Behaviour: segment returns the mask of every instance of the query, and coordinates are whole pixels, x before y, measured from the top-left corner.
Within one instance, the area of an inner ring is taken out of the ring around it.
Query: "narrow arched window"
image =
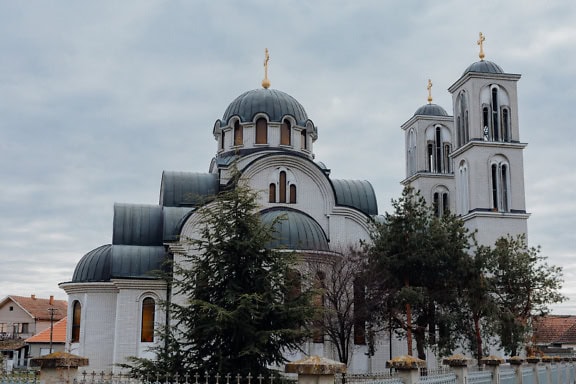
[[[509,112],[508,108],[503,108],[502,113],[502,129],[503,141],[508,142],[511,140],[510,123],[510,119]]]
[[[436,170],[440,173],[444,171],[442,161],[443,157],[442,154],[442,146],[441,131],[440,127],[436,127],[435,134],[435,145],[434,145],[436,164]]]
[[[282,171],[281,170],[279,177],[279,202],[282,203],[286,203],[286,172]]]
[[[508,187],[508,168],[506,164],[502,164],[501,167],[501,180],[500,185],[501,183],[501,197],[502,201],[501,206],[503,211],[507,212],[509,210],[508,203],[509,194]]]
[[[450,144],[445,143],[444,146],[443,155],[444,171],[445,173],[449,173],[452,171],[451,162],[450,156],[451,148]]]
[[[274,183],[270,183],[269,188],[269,202],[271,203],[275,203],[276,201],[276,184]]]
[[[286,301],[292,301],[296,300],[301,296],[302,292],[302,277],[299,271],[293,269],[289,269],[286,275],[288,289],[287,294]]]
[[[290,204],[294,204],[296,203],[297,193],[296,195],[297,190],[296,189],[296,185],[292,184],[289,187],[289,202]]]
[[[305,149],[304,150],[308,148],[307,143],[307,137],[306,132],[307,131],[303,130],[301,132],[301,149]]]
[[[74,301],[72,311],[72,317],[71,338],[71,342],[79,342],[80,338],[81,322],[81,305],[79,301]]]
[[[434,161],[433,143],[428,143],[427,148],[427,170],[430,172],[435,172]]]
[[[266,120],[267,119],[261,118],[257,120],[256,125],[256,144],[267,144],[267,134],[268,124]]]
[[[142,302],[141,327],[141,342],[154,342],[154,333],[155,311],[155,302],[153,298],[147,297]]]
[[[239,121],[236,121],[234,125],[234,144],[235,146],[239,146],[243,144],[243,128],[240,124]]]
[[[284,120],[281,126],[281,139],[280,144],[283,145],[291,145],[291,125],[290,121],[286,120]]]
[[[499,121],[499,116],[498,93],[498,89],[493,87],[492,92],[492,108],[493,140],[495,141],[499,141],[501,136],[500,134]]]
[[[225,131],[223,130],[221,131],[220,140],[220,149],[223,150],[224,150],[225,146]]]
[[[439,197],[439,193],[437,192],[436,191],[433,195],[433,205],[434,213],[436,217],[440,217],[440,210]]]
[[[459,166],[458,190],[458,213],[461,215],[467,214],[469,210],[469,194],[468,173],[467,166],[465,162],[461,162]]]
[[[491,169],[492,192],[493,207],[494,211],[499,209],[499,202],[498,183],[499,185],[498,178],[499,180],[498,173],[498,168],[497,164],[492,164]]]
[[[490,138],[490,127],[489,114],[488,107],[483,107],[482,112],[483,135],[483,139],[487,142]]]

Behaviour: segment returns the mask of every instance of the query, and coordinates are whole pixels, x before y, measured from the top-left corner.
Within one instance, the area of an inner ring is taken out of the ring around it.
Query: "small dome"
[[[113,245],[108,244],[99,247],[89,252],[83,256],[76,266],[73,274],[72,281],[76,283],[83,282],[104,282],[109,281],[114,278],[128,279],[132,278],[145,279],[156,279],[155,271],[161,270],[165,259],[165,251],[163,246],[147,246]]]
[[[464,74],[471,72],[490,73],[499,74],[504,73],[503,69],[498,65],[493,62],[485,60],[481,60],[470,65],[464,72]]]
[[[241,122],[251,122],[257,113],[266,113],[271,122],[280,122],[283,117],[287,115],[293,116],[298,125],[304,126],[308,117],[302,105],[295,99],[291,96],[281,91],[273,89],[256,89],[246,92],[237,97],[228,107],[223,116],[222,123],[227,124],[230,118],[239,115]]]
[[[448,114],[444,108],[436,104],[426,104],[417,109],[415,113],[414,112],[414,116],[418,115],[437,116],[448,116]]]
[[[99,247],[85,254],[77,264],[73,274],[72,282],[105,281],[109,281],[111,277],[111,255],[112,245],[108,244]]]
[[[329,251],[329,247],[327,238],[322,228],[314,219],[302,212],[296,210],[285,208],[272,208],[261,212],[261,219],[263,223],[269,225],[279,218],[282,218],[276,224],[274,228],[276,232],[276,239],[272,241],[268,247],[295,250],[304,250]]]

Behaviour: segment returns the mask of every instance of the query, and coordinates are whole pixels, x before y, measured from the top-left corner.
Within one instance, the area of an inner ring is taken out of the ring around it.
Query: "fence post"
[[[345,364],[319,356],[310,356],[294,362],[287,363],[285,366],[285,373],[298,373],[298,384],[335,384],[335,374],[340,373],[345,373],[347,368]]]
[[[77,373],[78,367],[89,365],[89,360],[86,358],[65,352],[56,352],[37,358],[30,359],[31,366],[36,367],[40,367],[40,384],[51,384],[72,383]]]
[[[524,359],[518,356],[513,356],[507,360],[510,365],[514,367],[516,379],[516,384],[523,384],[523,378],[522,365],[524,361]]]
[[[457,354],[450,357],[443,359],[443,364],[449,366],[456,376],[457,384],[466,384],[468,375],[468,371],[467,367],[470,361],[470,359],[463,355]]]
[[[404,384],[416,384],[419,382],[420,374],[420,368],[426,368],[426,361],[407,355],[403,356],[399,356],[387,361],[386,364],[386,368],[391,368],[395,369],[399,376],[402,380]]]
[[[529,356],[531,357],[527,357],[526,361],[532,366],[534,378],[534,384],[547,384],[545,383],[541,383],[540,380],[541,382],[538,372],[538,364],[540,363],[541,359],[540,357],[534,356]]]
[[[496,356],[490,355],[492,356],[488,356],[481,359],[481,363],[485,365],[492,373],[492,384],[500,384],[500,368],[499,368],[502,363],[504,363],[504,359]]]

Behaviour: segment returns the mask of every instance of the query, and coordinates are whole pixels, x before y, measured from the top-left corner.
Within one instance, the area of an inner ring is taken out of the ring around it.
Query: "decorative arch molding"
[[[458,194],[457,198],[458,204],[457,213],[461,215],[466,215],[470,210],[470,191],[469,184],[470,186],[469,173],[469,166],[466,160],[461,160],[458,166],[457,179],[457,186]]]
[[[489,169],[488,170],[490,177],[491,205],[491,210],[498,212],[509,212],[511,205],[511,194],[510,163],[507,157],[501,154],[497,154],[489,158],[488,165]]]
[[[433,173],[440,173],[444,174],[452,172],[452,162],[451,158],[452,148],[452,134],[449,128],[441,124],[431,124],[425,129],[426,143],[426,151],[425,155],[426,163],[426,171]]]

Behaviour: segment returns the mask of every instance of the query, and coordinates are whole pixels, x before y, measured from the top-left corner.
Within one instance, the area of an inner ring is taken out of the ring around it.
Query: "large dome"
[[[464,74],[471,72],[489,73],[500,74],[504,73],[503,69],[498,65],[493,62],[485,60],[481,60],[470,65],[464,72]]]
[[[265,89],[255,89],[244,93],[237,97],[227,108],[223,116],[222,123],[227,124],[230,118],[234,116],[238,116],[242,122],[251,122],[257,113],[263,113],[267,114],[270,122],[280,122],[284,116],[289,115],[295,119],[298,125],[304,126],[308,118],[304,107],[295,99],[291,96],[281,91],[273,89]]]

